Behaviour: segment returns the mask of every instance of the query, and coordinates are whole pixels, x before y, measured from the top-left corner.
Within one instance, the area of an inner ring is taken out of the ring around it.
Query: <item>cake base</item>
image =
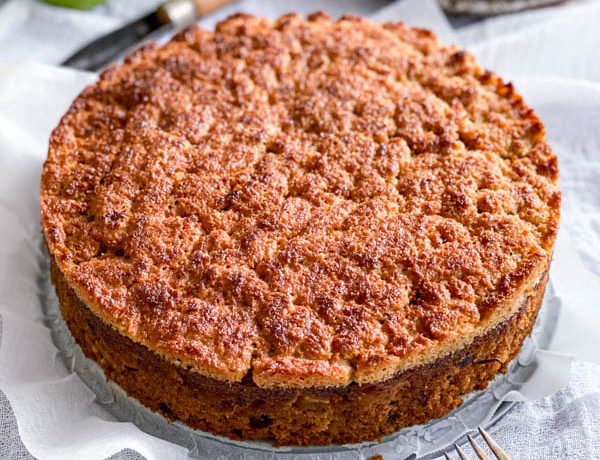
[[[408,370],[380,383],[352,384],[345,387],[288,389],[260,388],[250,378],[238,383],[231,383],[203,376],[194,371],[166,360],[158,354],[124,336],[102,320],[82,302],[67,282],[56,265],[52,262],[52,279],[55,285],[63,316],[72,334],[86,356],[96,361],[108,377],[150,409],[161,413],[171,420],[181,420],[193,428],[236,439],[264,439],[279,445],[306,445],[343,444],[377,440],[404,427],[423,423],[444,416],[463,402],[463,396],[475,390],[485,388],[498,372],[505,372],[508,364],[518,353],[524,340],[530,333],[540,308],[547,279],[545,275],[513,315],[488,332],[478,337],[468,346],[437,361]]]

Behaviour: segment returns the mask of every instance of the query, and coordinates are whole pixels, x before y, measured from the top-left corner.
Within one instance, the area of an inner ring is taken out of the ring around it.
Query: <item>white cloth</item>
[[[563,221],[585,266],[600,275],[600,134],[600,61],[596,44],[600,42],[600,2],[587,1],[575,2],[566,6],[491,19],[462,29],[455,35],[430,1],[406,0],[383,10],[376,16],[377,20],[402,20],[431,27],[450,41],[458,42],[472,50],[483,64],[527,88],[527,101],[545,101],[535,107],[547,126],[550,139],[559,156],[564,194]],[[89,77],[75,72],[33,67],[0,67],[0,208],[1,236],[16,242],[14,247],[0,247],[0,315],[7,301],[27,305],[26,321],[40,321],[39,309],[31,289],[19,289],[32,283],[31,278],[22,278],[9,287],[11,261],[29,254],[23,242],[37,233],[37,183],[46,141],[29,133],[48,133],[61,113],[45,99],[50,77],[56,97],[67,102]],[[574,365],[569,388],[541,400],[521,403],[489,431],[513,458],[539,459],[554,458],[587,459],[600,457],[600,365],[579,362]],[[0,63],[35,62],[58,63],[88,40],[113,28],[157,4],[158,0],[110,1],[92,13],[58,9],[29,0],[12,0],[0,6],[0,40],[6,45],[0,48]],[[141,458],[139,451],[147,458],[179,458],[180,450],[148,436],[145,442],[134,434],[135,427],[124,423],[121,438],[102,439],[102,428],[111,418],[99,409],[95,420],[74,418],[71,432],[62,434],[51,442],[29,435],[21,440],[15,432],[15,419],[5,398],[0,398],[0,458],[31,458],[27,448],[43,459],[39,445],[50,445],[53,458],[70,451],[69,439],[88,422],[97,427],[99,437],[89,442],[104,447],[112,443],[113,458]],[[297,0],[289,2],[245,0],[201,22],[206,27],[238,8],[254,13],[274,16],[291,10],[306,11],[325,9],[335,16],[349,10],[368,15],[386,2]],[[38,86],[30,86],[29,100],[22,104],[10,96],[17,93],[21,81],[36,73]],[[92,399],[80,382],[68,380],[75,394],[81,394],[81,400],[74,396],[73,412],[80,410],[80,403],[93,404]],[[59,358],[42,354],[39,366],[55,366]],[[563,117],[569,117],[568,126],[577,126],[578,132],[563,133]],[[13,106],[11,118],[2,117],[2,107]],[[2,152],[3,145],[19,145],[18,151]],[[65,369],[58,369],[57,381],[68,378]],[[80,452],[82,458],[95,458],[92,446],[88,452]],[[24,346],[35,346],[24,337]],[[11,352],[4,347],[0,344],[0,353]],[[52,433],[43,427],[39,433]]]

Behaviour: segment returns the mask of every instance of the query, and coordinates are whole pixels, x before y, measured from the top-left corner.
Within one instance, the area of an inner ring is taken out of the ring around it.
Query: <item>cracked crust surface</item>
[[[77,98],[52,135],[42,178],[41,204],[44,232],[51,256],[77,295],[102,319],[125,336],[208,377],[237,382],[249,377],[260,387],[344,386],[354,382],[375,382],[460,349],[517,311],[520,300],[547,268],[558,225],[560,200],[556,159],[547,145],[543,125],[512,87],[478,65],[466,52],[440,45],[430,32],[394,23],[378,25],[353,16],[331,21],[321,13],[305,19],[293,14],[274,20],[237,14],[218,25],[214,33],[191,27],[162,47],[149,44],[106,72]]]

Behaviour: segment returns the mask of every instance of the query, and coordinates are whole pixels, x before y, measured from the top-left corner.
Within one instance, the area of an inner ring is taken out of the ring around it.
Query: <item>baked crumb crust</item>
[[[220,23],[214,33],[190,27],[161,48],[151,44],[131,54],[123,64],[110,68],[78,97],[51,136],[48,158],[43,169],[41,200],[43,226],[50,253],[68,283],[91,310],[124,337],[194,369],[196,373],[230,383],[248,380],[262,388],[348,387],[354,383],[378,382],[461,350],[514,315],[524,295],[547,268],[558,225],[560,200],[556,159],[547,145],[543,125],[512,87],[479,66],[467,52],[440,45],[431,32],[390,23],[379,25],[349,15],[334,22],[321,13],[306,19],[291,14],[274,21],[240,14]]]
[[[87,356],[97,361],[108,377],[150,409],[160,412],[168,418],[182,420],[193,428],[237,439],[264,439],[279,445],[296,445],[345,444],[379,439],[406,426],[424,423],[443,416],[462,403],[464,395],[474,390],[485,388],[498,372],[504,372],[531,331],[541,304],[547,277],[545,272],[536,285],[521,301],[518,310],[510,317],[462,349],[428,364],[407,370],[383,382],[362,384],[354,383],[344,387],[322,388],[261,388],[250,379],[228,383],[202,375],[190,369],[177,365],[120,333],[101,319],[82,301],[52,262],[52,278],[57,290],[63,315],[76,341]]]

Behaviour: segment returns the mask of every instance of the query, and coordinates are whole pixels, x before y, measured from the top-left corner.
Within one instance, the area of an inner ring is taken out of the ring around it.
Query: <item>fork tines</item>
[[[483,428],[479,427],[478,430],[482,438],[488,446],[497,460],[510,460],[510,458]],[[468,439],[479,460],[490,460],[482,448],[474,439],[470,434],[467,434]],[[456,443],[454,446],[458,455],[461,460],[469,460],[469,458],[461,448]],[[446,452],[445,455],[446,460],[451,460],[451,458]]]

